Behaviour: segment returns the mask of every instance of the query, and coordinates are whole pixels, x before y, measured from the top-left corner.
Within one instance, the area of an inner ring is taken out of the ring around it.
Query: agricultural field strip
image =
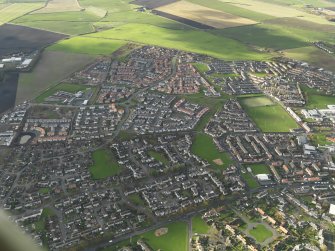
[[[185,1],[179,1],[174,3],[163,6],[156,9],[157,10],[180,17],[184,18],[204,24],[217,28],[223,28],[241,26],[254,24],[258,23],[249,19],[237,16],[224,12],[205,7],[200,5]]]
[[[2,9],[0,9],[0,25],[11,21],[21,16],[31,12],[42,7],[43,5],[43,3],[13,3],[15,4],[11,4],[6,7]]]
[[[60,12],[75,11],[79,11],[83,9],[77,0],[52,0],[48,2],[48,3],[45,7],[35,12],[36,13],[49,13]]]

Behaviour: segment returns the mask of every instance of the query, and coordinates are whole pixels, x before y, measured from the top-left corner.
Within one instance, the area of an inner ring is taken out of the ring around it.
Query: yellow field
[[[43,7],[43,4],[41,3],[13,3],[15,4],[11,4],[1,9],[0,10],[0,25],[11,21],[26,14],[42,7]]]
[[[85,11],[94,15],[101,18],[105,17],[107,14],[107,10],[101,8],[93,7],[95,6],[90,6],[86,8],[85,7]]]
[[[237,16],[227,13],[208,8],[203,6],[184,1],[183,0],[174,3],[159,7],[157,10],[160,11],[177,16],[191,20],[210,26],[221,29],[224,28],[240,26],[253,24],[257,23],[255,21]]]
[[[332,23],[326,20],[324,17],[311,14],[297,9],[293,5],[292,7],[269,3],[257,0],[232,0],[228,3],[235,6],[246,9],[264,14],[270,15],[276,17],[296,17],[302,20],[314,22],[320,24],[327,24],[332,25]],[[228,2],[225,0],[219,0],[223,2]]]
[[[46,13],[63,12],[74,11],[78,11],[82,10],[82,9],[77,0],[50,0],[47,5],[43,8],[33,13]]]

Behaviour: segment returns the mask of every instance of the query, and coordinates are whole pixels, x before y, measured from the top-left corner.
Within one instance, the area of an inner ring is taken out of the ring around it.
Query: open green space
[[[252,189],[258,188],[260,186],[259,184],[253,176],[252,174],[246,171],[246,172],[241,174],[242,177],[246,183],[249,188]]]
[[[331,71],[335,71],[335,56],[327,53],[313,46],[306,46],[308,47],[303,47],[294,49],[284,50],[283,53],[286,57],[292,58],[296,60],[304,61],[306,62],[314,65]]]
[[[234,40],[211,34],[205,31],[197,30],[193,30],[171,29],[159,27],[153,25],[141,24],[127,24],[109,30],[87,35],[90,37],[110,39],[118,39],[126,41],[129,41],[166,47],[208,55],[220,58],[233,60],[242,59],[247,59],[264,60],[268,58],[267,54],[257,53],[250,50],[244,45]]]
[[[50,188],[41,188],[37,191],[41,194],[48,194],[50,192]]]
[[[54,94],[59,91],[63,91],[71,93],[75,93],[81,91],[82,91],[88,88],[87,86],[76,84],[61,83],[55,86],[54,86],[47,90],[35,99],[35,100],[37,103],[41,103],[45,101],[46,98]]]
[[[252,172],[254,175],[261,174],[270,174],[271,172],[268,166],[264,164],[249,164],[244,166],[249,167],[250,167],[252,171]]]
[[[289,132],[291,129],[295,129],[299,127],[293,118],[278,104],[273,103],[269,98],[264,96],[262,97],[238,97],[239,101],[244,109],[251,118],[260,129],[264,132]]]
[[[14,4],[7,5],[0,9],[0,25],[11,21],[21,16],[38,9],[42,7],[43,5],[43,3],[12,3]]]
[[[258,224],[258,225],[249,231],[249,234],[253,237],[254,237],[257,242],[261,243],[270,238],[273,236],[272,232],[268,229],[262,224]]]
[[[193,65],[199,72],[203,74],[209,70],[209,68],[207,64],[201,63],[193,63]]]
[[[192,217],[192,230],[193,234],[207,234],[210,228],[210,226],[204,221],[200,215],[199,215]]]
[[[106,149],[99,149],[92,153],[92,156],[94,163],[90,168],[90,171],[94,179],[101,179],[116,175],[121,171],[121,167],[120,166],[117,162],[112,152]]]
[[[229,167],[229,165],[233,164],[233,162],[229,154],[225,152],[220,152],[213,141],[212,137],[206,134],[202,133],[197,133],[195,136],[191,149],[192,152],[208,162],[213,166],[220,169],[221,168],[225,168]],[[216,160],[221,160],[223,164],[222,165],[216,164],[214,161]]]
[[[325,146],[333,144],[331,141],[327,140],[327,134],[330,134],[325,132],[321,132],[319,133],[314,133],[310,135],[309,136],[311,140],[313,145],[318,146]]]
[[[130,200],[130,201],[136,205],[143,206],[145,206],[145,201],[141,198],[139,194],[133,194],[126,197]]]
[[[169,164],[169,160],[168,159],[163,153],[155,151],[151,150],[153,151],[150,151],[148,152],[149,156],[153,158],[159,162],[160,162],[165,165],[168,165]]]
[[[117,243],[107,248],[103,249],[103,251],[116,251],[123,247],[130,246],[134,246],[139,239],[141,239],[150,246],[151,250],[174,251],[188,251],[188,234],[187,223],[183,222],[174,222],[163,227],[168,228],[168,233],[164,235],[157,237],[155,235],[155,230],[147,232],[139,236],[136,236],[128,240]]]
[[[128,42],[118,40],[102,39],[98,38],[84,37],[74,37],[69,39],[62,41],[48,48],[49,51],[58,51],[76,53],[84,54],[103,55],[111,54],[126,44]]]
[[[327,105],[335,105],[335,96],[333,96],[327,95],[315,89],[310,88],[306,86],[300,86],[300,87],[304,93],[306,100],[306,105],[305,107],[309,109],[323,109],[327,108]]]

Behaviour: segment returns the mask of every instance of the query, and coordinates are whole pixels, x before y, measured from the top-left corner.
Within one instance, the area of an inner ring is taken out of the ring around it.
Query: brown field
[[[223,165],[223,161],[220,159],[216,159],[212,161],[217,165]]]
[[[155,236],[158,237],[162,236],[168,233],[168,228],[160,228],[156,230],[155,231]]]
[[[77,0],[50,0],[45,7],[33,13],[45,13],[64,12],[75,11],[79,11],[83,9],[80,5]]]
[[[241,26],[255,24],[256,22],[252,20],[244,18],[220,11],[212,9],[199,5],[188,2],[182,0],[174,3],[159,7],[156,10],[187,19],[210,26],[216,28],[222,29],[224,28]]]
[[[16,104],[19,104],[25,100],[29,100],[33,99],[42,93],[43,91],[60,82],[76,71],[80,70],[86,65],[92,62],[96,58],[88,55],[61,52],[51,51],[44,51],[38,63],[30,73],[21,73],[19,80],[16,97]]]

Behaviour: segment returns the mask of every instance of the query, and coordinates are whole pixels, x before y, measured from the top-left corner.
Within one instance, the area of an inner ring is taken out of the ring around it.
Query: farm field
[[[218,169],[223,168],[227,168],[230,164],[234,163],[233,162],[228,153],[224,152],[219,152],[213,140],[209,135],[203,133],[199,133],[195,135],[195,138],[192,145],[191,150],[195,155],[197,155],[207,161],[212,165]],[[214,162],[216,160],[221,160],[224,164],[220,165]]]
[[[35,99],[35,100],[37,103],[41,103],[48,97],[52,95],[58,91],[64,91],[72,93],[75,93],[79,91],[82,91],[88,88],[87,86],[74,84],[61,83],[47,90]]]
[[[95,55],[106,55],[111,54],[123,46],[128,42],[124,41],[89,37],[84,37],[78,36],[80,37],[74,37],[70,39],[64,40],[48,48],[49,51],[57,51],[71,53],[75,53]]]
[[[40,29],[72,35],[88,33],[94,32],[95,30],[93,26],[93,23],[100,20],[100,18],[89,12],[84,11],[76,12],[70,12],[47,13],[41,14],[34,14],[26,15],[22,17],[15,20],[14,21],[15,24],[27,26]]]
[[[301,88],[305,95],[307,103],[305,107],[308,109],[323,109],[327,108],[327,105],[335,105],[335,96],[332,96],[326,95],[314,89],[309,88],[306,86],[301,86]]]
[[[4,7],[5,8],[0,9],[0,25],[11,21],[23,15],[43,7],[43,3],[14,3],[9,5]]]
[[[65,35],[35,29],[31,28],[25,27],[9,24],[5,24],[0,27],[0,56],[6,55],[9,53],[14,53],[16,50],[16,48],[21,48],[22,51],[26,51],[30,52],[33,50],[44,48],[46,46],[66,37]]]
[[[150,246],[153,250],[176,251],[188,251],[188,239],[187,222],[174,222],[163,227],[168,229],[168,233],[164,235],[157,237],[155,235],[155,230],[147,232],[141,235],[133,237],[130,242],[130,240],[123,241],[115,244],[110,247],[103,249],[103,251],[116,251],[125,246],[131,246],[132,243],[136,243],[140,239],[141,239]]]
[[[200,215],[199,215],[192,217],[192,230],[193,234],[207,234],[210,229],[210,226],[202,219]]]
[[[74,11],[78,11],[82,10],[77,0],[49,0],[46,6],[35,12],[36,13],[48,13],[59,12]]]
[[[94,163],[90,168],[90,171],[94,179],[101,179],[116,175],[120,172],[121,168],[117,162],[114,158],[113,154],[108,150],[104,149],[100,149],[95,151],[92,155]]]
[[[24,100],[28,100],[33,99],[50,87],[58,83],[71,74],[76,71],[79,70],[94,60],[95,58],[91,56],[80,54],[58,52],[48,51],[44,51],[39,61],[32,72],[20,74],[19,82],[16,97],[16,104],[23,102]]]
[[[295,129],[299,127],[293,118],[279,105],[274,103],[269,99],[265,97],[240,97],[239,101],[242,106],[247,113],[260,129],[264,132],[288,132],[292,129]]]
[[[273,236],[272,232],[266,228],[263,224],[258,224],[258,225],[249,231],[249,234],[254,237],[257,242],[261,243],[270,238]]]
[[[243,59],[266,60],[267,55],[249,50],[246,46],[233,40],[221,36],[217,36],[200,30],[175,30],[153,26],[154,25],[134,24],[127,24],[113,29],[88,35],[86,36],[90,37],[112,39],[116,38],[122,40],[154,45],[188,51],[212,56],[224,59],[231,60]]]
[[[255,24],[256,22],[252,20],[237,16],[232,15],[232,14],[205,7],[197,4],[191,3],[183,0],[159,7],[157,10],[167,13],[194,21],[213,27],[221,29],[223,28]]]
[[[297,49],[284,50],[283,53],[287,57],[306,62],[331,71],[335,71],[335,56],[327,53],[313,46],[306,46],[308,47],[296,48]]]

